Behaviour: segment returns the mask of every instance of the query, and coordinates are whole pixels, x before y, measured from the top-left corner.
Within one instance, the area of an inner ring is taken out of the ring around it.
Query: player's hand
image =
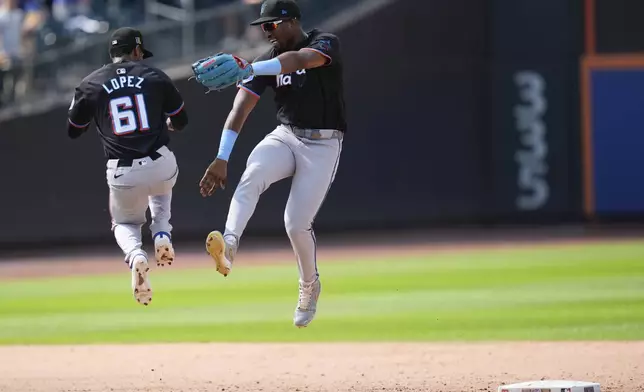
[[[217,188],[225,189],[227,177],[227,161],[216,159],[209,165],[206,171],[200,182],[200,192],[203,197],[211,196]]]
[[[169,131],[175,131],[174,127],[173,126],[170,118],[168,117],[166,121],[167,127]]]

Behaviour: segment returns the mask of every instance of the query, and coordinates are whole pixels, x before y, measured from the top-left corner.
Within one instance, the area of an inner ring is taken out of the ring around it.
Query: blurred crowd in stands
[[[169,6],[184,9],[191,4],[197,11],[235,2],[248,4],[250,18],[258,14],[261,0],[0,0],[0,107],[14,100],[20,75],[21,63],[38,58],[38,54],[47,50],[59,48],[94,35],[106,33],[115,28],[123,26],[138,26],[150,20],[150,15],[146,7],[151,2],[159,3]],[[225,35],[230,31],[233,46],[239,34],[245,34],[244,29],[234,17],[225,21]],[[155,14],[155,20],[163,18]]]

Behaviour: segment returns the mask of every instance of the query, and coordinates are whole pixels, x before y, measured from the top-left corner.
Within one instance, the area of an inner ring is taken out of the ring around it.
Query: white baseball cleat
[[[146,256],[142,254],[137,254],[133,259],[131,264],[132,282],[132,288],[135,299],[140,303],[146,306],[152,301],[152,289],[148,277],[149,265]]]
[[[170,266],[174,260],[175,256],[175,253],[169,236],[163,233],[160,233],[155,236],[154,240],[155,246],[155,255],[157,263],[157,266],[164,266],[166,263]]]
[[[238,243],[237,239],[233,235],[228,235],[225,237],[218,231],[212,231],[208,236],[206,242],[206,249],[208,254],[212,257],[215,262],[217,271],[225,277],[230,273],[235,255],[237,251]]]
[[[294,325],[299,328],[307,327],[309,323],[313,320],[316,314],[318,300],[321,290],[321,284],[319,278],[314,281],[313,283],[307,284],[300,282],[299,289],[299,297],[298,304],[295,311],[294,318]]]

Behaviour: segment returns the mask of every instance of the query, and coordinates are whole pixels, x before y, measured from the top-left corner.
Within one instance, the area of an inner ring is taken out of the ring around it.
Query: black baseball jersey
[[[326,65],[317,68],[302,70],[289,74],[274,76],[255,76],[243,82],[240,87],[260,97],[268,86],[274,89],[277,108],[277,119],[282,124],[314,129],[335,129],[346,132],[345,104],[343,92],[343,64],[340,52],[340,41],[335,35],[314,29],[308,33],[308,37],[293,50],[306,49],[316,51],[328,59]],[[255,61],[267,60],[277,57],[280,53],[273,47],[265,53],[259,56]]]
[[[126,61],[105,65],[87,76],[76,89],[68,114],[70,136],[74,128],[85,131],[93,119],[100,135],[106,159],[135,159],[144,157],[169,143],[169,133],[165,118],[178,115],[185,116],[183,99],[171,80],[163,71],[136,61]]]

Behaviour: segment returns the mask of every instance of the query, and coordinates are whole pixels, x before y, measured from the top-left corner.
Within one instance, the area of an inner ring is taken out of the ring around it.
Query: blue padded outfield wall
[[[644,59],[641,66],[636,66],[606,65],[589,67],[589,94],[591,123],[589,129],[592,163],[590,167],[593,182],[594,212],[598,215],[617,215],[627,213],[644,213]]]

